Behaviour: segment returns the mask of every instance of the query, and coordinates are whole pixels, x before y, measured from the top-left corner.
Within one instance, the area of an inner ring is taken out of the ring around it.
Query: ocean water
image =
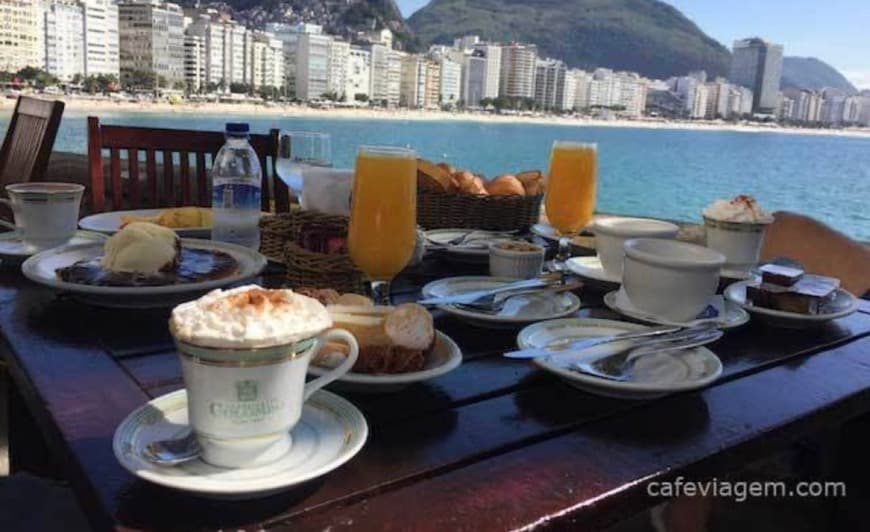
[[[420,156],[480,172],[489,177],[508,172],[546,168],[549,151],[554,139],[597,142],[599,153],[598,210],[699,222],[702,208],[715,199],[743,193],[753,194],[768,210],[791,210],[809,214],[854,237],[870,241],[870,138],[863,138],[772,133],[656,129],[441,121],[392,120],[232,115],[163,114],[126,112],[100,114],[102,123],[221,131],[226,121],[247,121],[254,132],[265,132],[271,128],[324,131],[332,136],[333,164],[338,167],[351,167],[358,144],[381,144],[413,147]],[[55,150],[86,153],[86,113],[65,113]],[[9,111],[0,114],[0,131],[5,131]]]

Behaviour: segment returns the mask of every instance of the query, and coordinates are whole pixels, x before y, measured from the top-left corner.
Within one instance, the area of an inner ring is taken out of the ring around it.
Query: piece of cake
[[[771,284],[782,286],[792,286],[800,280],[804,276],[804,271],[800,269],[773,264],[767,264],[759,268],[762,274],[762,283]]]
[[[746,286],[746,298],[752,305],[787,312],[811,315],[823,313],[825,307],[835,296],[840,284],[838,279],[816,275],[804,275],[791,286],[784,286],[767,282]]]

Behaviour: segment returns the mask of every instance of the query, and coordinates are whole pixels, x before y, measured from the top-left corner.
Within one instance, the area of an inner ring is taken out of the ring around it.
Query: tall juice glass
[[[371,279],[373,295],[379,304],[389,304],[389,282],[408,264],[414,251],[416,239],[416,157],[412,150],[400,148],[361,146],[357,154],[351,204],[348,245],[352,261]]]
[[[551,151],[550,164],[545,197],[545,206],[547,217],[550,223],[560,234],[558,260],[564,261],[570,257],[570,238],[579,233],[591,221],[595,208],[597,184],[597,144],[556,141]]]

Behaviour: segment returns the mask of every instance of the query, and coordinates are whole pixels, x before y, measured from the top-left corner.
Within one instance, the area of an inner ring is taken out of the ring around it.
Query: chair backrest
[[[211,206],[210,172],[215,156],[226,140],[223,132],[102,125],[96,117],[88,117],[88,156],[91,190],[91,212],[126,209],[172,207],[186,205]],[[252,134],[249,141],[257,154],[263,171],[261,208],[265,211],[272,211],[273,198],[275,212],[289,212],[289,190],[276,173],[279,130],[273,129],[267,134]],[[104,174],[103,151],[109,154],[108,180]]]
[[[0,183],[5,184],[43,180],[58,130],[65,105],[63,101],[54,101],[22,96],[17,102],[0,151]]]

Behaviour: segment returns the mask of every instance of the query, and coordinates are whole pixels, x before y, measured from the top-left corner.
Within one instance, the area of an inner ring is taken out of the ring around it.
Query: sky
[[[870,0],[755,0],[665,0],[679,9],[706,33],[730,48],[734,40],[745,37],[758,36],[784,45],[786,55],[816,57],[839,69],[857,88],[870,89]],[[427,0],[396,0],[405,17],[427,4]]]

